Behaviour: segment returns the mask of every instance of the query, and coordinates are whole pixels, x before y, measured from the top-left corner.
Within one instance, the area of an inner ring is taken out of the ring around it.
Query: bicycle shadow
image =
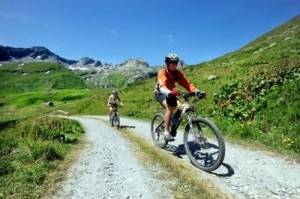
[[[181,144],[177,146],[170,144],[169,144],[163,149],[170,152],[175,156],[181,159],[183,159],[182,155],[186,155],[185,148],[184,150],[184,146],[185,145]]]
[[[124,129],[131,128],[135,128],[135,126],[121,125],[117,128],[123,128]]]
[[[235,173],[234,169],[228,164],[224,162],[220,165],[220,166],[218,170],[222,170],[222,173],[213,171],[207,172],[208,173],[212,174],[216,176],[225,178],[226,177],[230,177],[234,175]],[[185,151],[184,145],[182,144],[176,145],[178,146],[174,145],[168,143],[168,144],[164,149],[167,151],[171,152],[172,154],[173,155],[181,159],[183,159],[183,157],[181,156],[187,155]],[[216,148],[218,148],[214,145],[211,145],[211,147]],[[224,169],[224,173],[223,171]]]
[[[207,173],[214,174],[216,176],[225,178],[226,177],[230,177],[234,175],[235,173],[234,169],[228,164],[223,162],[221,165],[221,166],[226,167],[224,168],[228,171],[225,173],[219,173],[214,172],[212,171]]]

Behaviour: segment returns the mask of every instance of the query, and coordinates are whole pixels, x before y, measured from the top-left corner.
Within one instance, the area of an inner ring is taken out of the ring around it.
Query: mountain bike
[[[176,136],[176,132],[180,124],[184,123],[185,128],[184,129],[183,139],[185,151],[190,160],[192,164],[198,168],[208,172],[215,170],[221,165],[224,159],[225,155],[225,144],[224,139],[220,131],[216,125],[211,121],[207,119],[197,116],[195,108],[193,104],[189,102],[190,97],[194,96],[196,102],[201,99],[193,93],[181,93],[178,97],[185,99],[182,107],[182,111],[177,121],[174,121],[174,113],[170,123],[170,132],[172,136]],[[153,142],[156,146],[161,148],[165,148],[168,143],[164,138],[164,117],[163,113],[156,113],[153,117],[151,123],[151,133]]]
[[[110,120],[111,125],[112,127],[116,127],[119,128],[120,126],[120,118],[119,114],[117,110],[117,107],[116,108],[112,113]],[[114,105],[116,106],[118,105]]]

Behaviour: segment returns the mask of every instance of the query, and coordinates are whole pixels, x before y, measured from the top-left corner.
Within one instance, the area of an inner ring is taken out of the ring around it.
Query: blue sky
[[[230,52],[237,50],[256,38],[300,14],[300,0],[172,0],[0,0],[0,45],[28,48],[35,46],[44,46],[54,53],[66,59],[78,60],[85,56],[98,60],[104,63],[121,63],[129,59],[142,58],[152,66],[164,64],[164,56],[170,52],[176,53],[188,64],[195,64],[211,60]]]

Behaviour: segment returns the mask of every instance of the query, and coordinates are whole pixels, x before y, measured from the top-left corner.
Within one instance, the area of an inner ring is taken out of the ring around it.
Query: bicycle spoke
[[[164,131],[164,117],[160,114],[156,114],[153,118],[151,124],[151,131],[152,139],[155,145],[161,148],[164,148],[167,144],[167,142],[165,140],[163,135]]]
[[[220,134],[220,133],[216,127],[208,121],[197,120],[193,122],[192,127],[194,131],[195,135],[194,136],[190,128],[185,134],[184,140],[187,153],[193,164],[199,168],[204,169],[202,170],[210,171],[214,170],[219,167],[222,162],[224,158],[225,148],[223,139]]]

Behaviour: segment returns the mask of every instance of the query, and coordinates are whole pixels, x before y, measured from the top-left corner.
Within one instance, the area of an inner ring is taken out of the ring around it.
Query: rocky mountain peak
[[[95,60],[89,57],[86,56],[82,58],[75,64],[78,67],[84,67],[88,66],[93,67],[101,67],[103,66],[101,62],[99,60]]]
[[[134,67],[141,67],[141,68],[145,67],[149,67],[148,63],[144,61],[145,60],[140,58],[138,59],[129,59],[126,61],[120,64],[120,66],[125,67],[129,67],[127,68]]]
[[[29,48],[17,48],[6,46],[1,46],[0,44],[0,61],[5,62],[39,62],[43,61],[54,62],[59,62],[66,66],[74,63],[77,61],[72,60],[68,60],[58,56],[47,49],[48,48],[37,46]]]

